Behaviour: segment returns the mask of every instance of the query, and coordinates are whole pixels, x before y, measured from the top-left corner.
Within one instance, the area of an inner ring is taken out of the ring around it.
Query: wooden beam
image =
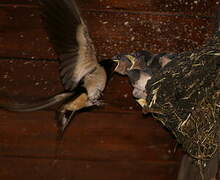
[[[215,19],[211,18],[201,17],[194,18],[187,16],[163,16],[156,14],[145,14],[109,11],[107,12],[97,11],[85,12],[84,10],[83,15],[87,22],[91,36],[94,41],[99,59],[108,58],[120,53],[127,53],[143,49],[155,52],[165,51],[174,52],[180,52],[195,48],[202,44],[207,39],[211,36],[214,26]],[[8,6],[10,7],[1,7],[0,12],[0,57],[15,57],[38,58],[56,58],[55,54],[51,45],[48,41],[46,33],[41,21],[38,8],[18,7]]]
[[[146,12],[152,12],[150,13],[159,12],[180,13],[180,14],[184,13],[185,14],[208,16],[212,16],[215,14],[217,7],[218,4],[218,0],[197,1],[187,0],[183,1],[173,0],[133,0],[134,1],[126,0],[121,1],[115,0],[103,0],[101,1],[97,0],[77,0],[77,1],[82,10],[89,11],[94,10],[101,11],[116,10],[121,11]],[[1,0],[0,5],[1,6],[10,5],[14,6],[15,5],[19,6],[23,5],[23,6],[27,5],[32,6],[30,5],[36,6],[38,2],[38,0]]]
[[[49,159],[36,159],[4,158],[0,158],[1,163],[0,166],[0,178],[3,179],[33,179],[31,180],[47,179],[62,180],[66,179],[83,180],[97,180],[101,179],[110,180],[126,180],[133,179],[144,180],[148,179],[155,180],[175,180],[177,175],[178,165],[177,163],[164,163],[160,164],[154,163],[150,163],[143,161],[111,161],[113,162],[105,161],[84,161],[80,160],[76,161],[63,160]]]
[[[169,133],[163,129],[161,124],[150,117],[144,117],[139,113],[115,113],[93,112],[85,112],[77,113],[72,122],[65,132],[63,139],[60,143],[56,140],[56,130],[53,112],[48,112],[42,111],[30,113],[14,113],[1,110],[0,133],[0,157],[25,157],[48,158],[53,158],[77,160],[107,160],[111,161],[116,160],[135,160],[160,162],[173,161],[178,161],[182,155],[181,151],[174,153],[175,141]]]

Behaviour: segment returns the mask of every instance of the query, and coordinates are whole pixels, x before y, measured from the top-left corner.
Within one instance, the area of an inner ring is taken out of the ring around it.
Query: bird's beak
[[[136,61],[135,57],[134,57],[130,55],[126,55],[126,56],[131,63],[132,64],[130,68],[129,69],[129,70],[133,69]]]
[[[136,100],[139,105],[143,108],[147,105],[147,103],[145,99],[139,99],[137,100]]]
[[[119,60],[118,59],[114,59],[113,62],[117,64],[114,70],[115,72],[118,67],[119,65]]]

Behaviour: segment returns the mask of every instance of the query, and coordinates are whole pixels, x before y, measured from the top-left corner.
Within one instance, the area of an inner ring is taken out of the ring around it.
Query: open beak
[[[116,59],[112,61],[117,64],[114,70],[115,72],[117,68],[118,68],[119,64],[119,61],[120,60]]]
[[[147,103],[145,99],[139,99],[137,100],[136,100],[139,105],[143,108],[147,105]]]
[[[126,55],[127,58],[131,63],[132,64],[130,68],[128,69],[131,70],[134,68],[136,60],[135,57],[134,57],[130,55]]]

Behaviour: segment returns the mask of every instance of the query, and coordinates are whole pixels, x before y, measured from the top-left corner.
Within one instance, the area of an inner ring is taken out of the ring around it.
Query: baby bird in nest
[[[145,100],[147,95],[146,91],[146,87],[148,82],[152,77],[155,74],[166,66],[175,56],[176,55],[171,53],[167,53],[151,54],[150,52],[146,51],[137,51],[137,52],[130,54],[123,54],[112,57],[113,61],[117,63],[117,65],[114,71],[120,74],[121,75],[127,75],[133,87],[134,88],[132,93],[134,97],[135,98],[136,98],[138,103],[143,107],[145,103]]]
[[[83,108],[93,106],[98,106],[102,104],[99,100],[106,85],[107,80],[107,76],[104,66],[110,62],[109,60],[98,63],[94,46],[92,41],[89,35],[87,26],[82,17],[75,1],[73,0],[40,0],[40,5],[42,12],[43,21],[47,29],[49,38],[52,43],[59,58],[60,68],[60,76],[66,92],[57,95],[39,103],[29,104],[18,104],[0,105],[1,107],[11,111],[18,111],[23,112],[40,110],[50,106],[59,102],[66,102],[58,111],[57,125],[61,135],[66,128],[75,112]],[[74,97],[78,86],[82,87],[78,96]],[[108,68],[112,68],[109,65]],[[83,87],[84,91],[81,91]]]

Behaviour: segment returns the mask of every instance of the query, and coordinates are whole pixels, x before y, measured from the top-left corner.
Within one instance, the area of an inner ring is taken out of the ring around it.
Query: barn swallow
[[[45,99],[35,103],[25,104],[16,103],[10,104],[0,104],[0,108],[2,108],[10,111],[23,112],[28,112],[37,111],[43,109],[44,109],[51,106],[70,98],[73,96],[73,93],[69,92],[65,92]]]
[[[137,98],[137,101],[143,108],[146,104],[146,100],[147,94],[145,89],[147,84],[148,80],[150,80],[153,75],[157,73],[167,65],[175,56],[176,55],[171,53],[167,53],[151,54],[150,52],[146,51],[137,51],[137,52],[130,54],[123,54],[116,56],[115,55],[112,59],[118,64],[116,68],[115,67],[115,72],[116,72],[122,75],[127,75],[131,83],[134,88],[132,93],[135,98]]]
[[[145,98],[146,100],[147,95],[146,91],[146,87],[148,82],[152,77],[152,73],[150,69],[148,68],[147,68],[144,70],[134,69],[129,71],[128,73],[128,77],[133,87],[134,88],[132,93],[133,95],[137,100],[138,104],[139,104],[143,107],[146,103]]]
[[[168,63],[172,61],[172,60],[176,55],[177,54],[169,53],[161,53],[157,54],[154,54],[151,58],[147,63],[147,66],[151,69],[153,73],[157,73],[159,70],[164,68]]]
[[[96,105],[98,106],[102,104],[100,100],[99,100],[106,85],[107,77],[106,71],[102,65],[98,63],[94,46],[92,41],[89,35],[87,27],[80,13],[78,6],[74,0],[39,0],[42,13],[43,22],[47,30],[49,38],[58,56],[60,65],[60,77],[67,93],[56,96],[39,104],[29,105],[15,105],[13,109],[8,106],[4,108],[16,111],[29,111],[42,109],[56,103],[58,101],[64,100],[67,102],[58,110],[57,126],[62,134],[75,112],[83,108]],[[73,97],[73,95],[79,86],[84,89],[77,97]]]
[[[128,71],[133,69],[137,69],[144,70],[147,66],[147,62],[152,56],[152,54],[150,52],[146,51],[139,51],[129,54],[121,54],[113,57],[112,60],[117,63],[117,65],[114,71],[122,75],[127,75]]]
[[[71,100],[61,107],[60,111],[60,115],[58,119],[58,124],[59,128],[63,131],[67,125],[68,125],[72,115],[77,111],[83,108],[92,106],[96,105],[98,106],[102,104],[99,100],[106,85],[107,75],[104,68],[98,63],[94,46],[91,39],[89,35],[88,29],[80,13],[78,6],[74,0],[40,0],[43,13],[43,19],[47,28],[49,37],[59,57],[60,61],[60,76],[62,80],[64,86],[66,90],[72,92],[76,87],[80,85],[85,88],[86,92],[82,93],[75,99]],[[71,112],[69,117],[68,112]]]

